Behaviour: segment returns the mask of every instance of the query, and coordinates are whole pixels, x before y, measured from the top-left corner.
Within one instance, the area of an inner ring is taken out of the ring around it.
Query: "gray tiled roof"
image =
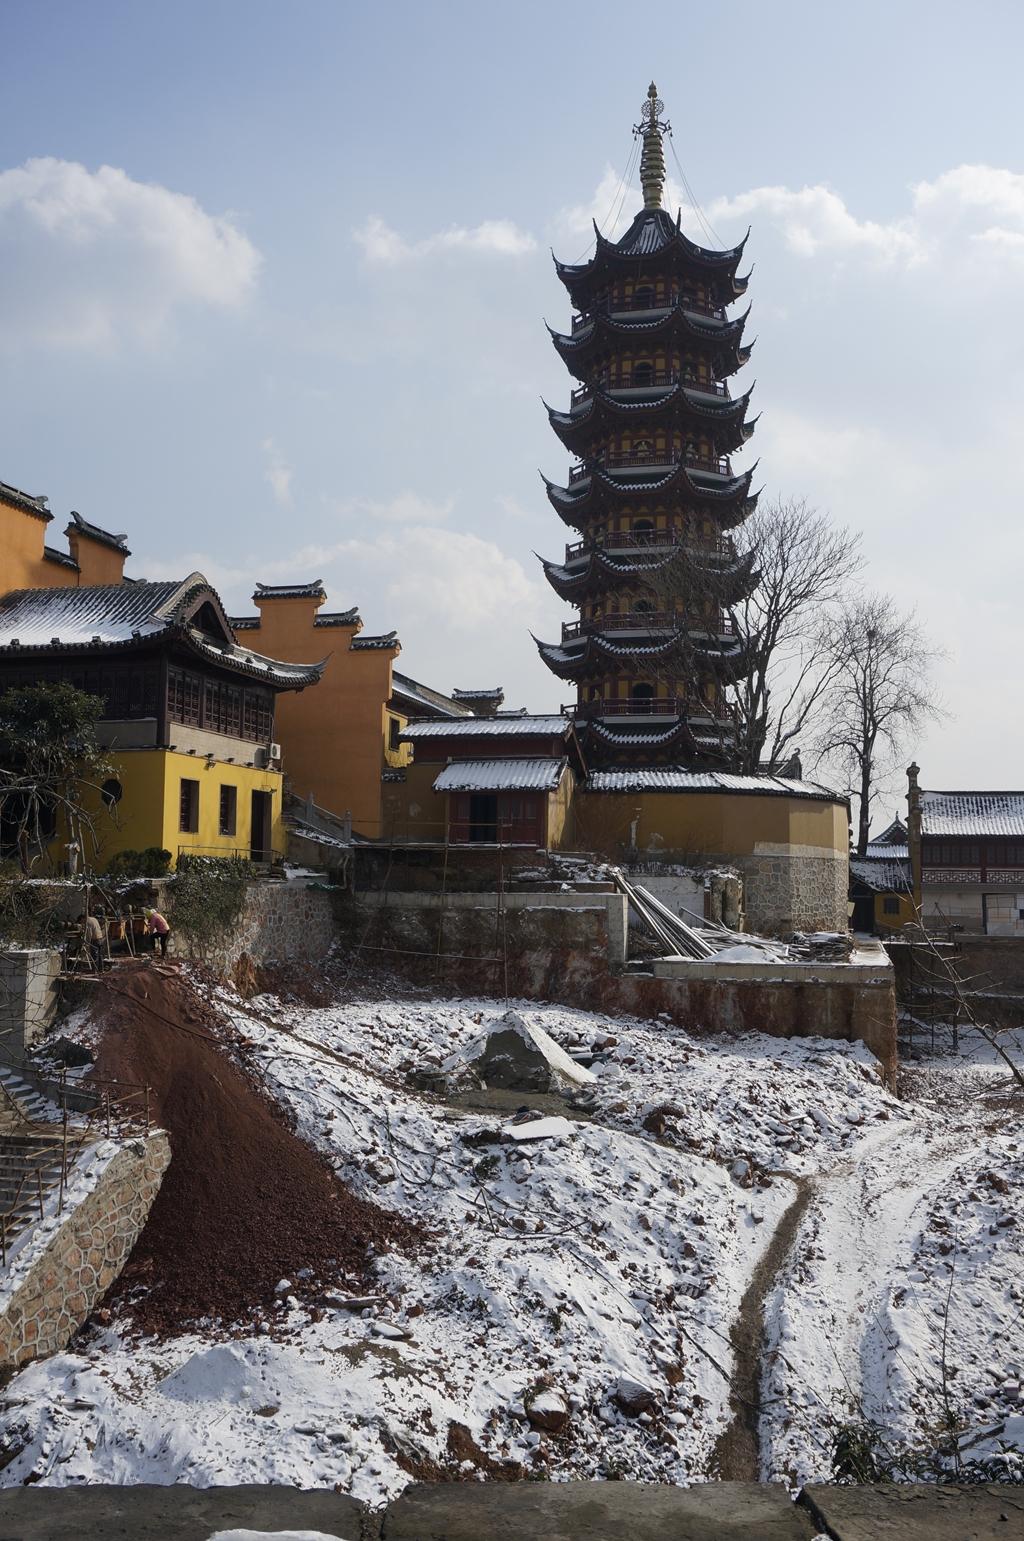
[[[586,783],[586,790],[599,792],[686,791],[716,791],[802,797],[816,800],[845,801],[842,797],[819,784],[772,776],[747,776],[715,771],[692,771],[677,767],[654,767],[591,772]]]
[[[921,791],[922,835],[947,837],[1024,836],[1024,791]]]
[[[433,785],[436,792],[519,790],[551,791],[556,789],[566,766],[565,759],[545,758],[509,758],[493,760],[473,760],[450,763],[436,778]]]
[[[114,549],[127,557],[131,555],[126,545],[127,534],[114,534],[83,518],[79,513],[71,511],[71,520],[64,534],[69,535],[77,532]]]
[[[49,521],[54,517],[46,506],[48,499],[45,495],[31,495],[9,484],[0,481],[0,499],[23,509],[28,512]]]

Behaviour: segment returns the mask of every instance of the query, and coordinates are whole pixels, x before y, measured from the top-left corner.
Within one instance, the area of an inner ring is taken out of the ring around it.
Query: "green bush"
[[[172,853],[164,848],[150,847],[140,851],[129,849],[118,852],[108,862],[106,870],[108,875],[116,877],[135,878],[153,878],[165,876],[169,871]]]
[[[239,858],[198,856],[183,853],[179,858],[173,888],[173,905],[171,919],[178,930],[194,939],[219,940],[237,921],[244,904],[247,885],[256,875],[256,869],[250,861]]]

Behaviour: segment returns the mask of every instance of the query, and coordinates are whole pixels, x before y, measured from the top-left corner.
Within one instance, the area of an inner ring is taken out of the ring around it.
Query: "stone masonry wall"
[[[778,852],[728,859],[743,874],[746,929],[751,933],[784,936],[794,931],[846,931],[848,924],[848,860],[846,856]]]
[[[159,1131],[132,1140],[111,1159],[91,1193],[76,1207],[68,1211],[43,1252],[15,1288],[0,1316],[0,1369],[10,1368],[63,1348],[120,1273],[146,1221],[172,1154],[166,1133]]]
[[[232,931],[224,939],[191,938],[176,930],[172,936],[171,951],[176,955],[201,961],[226,976],[234,973],[243,956],[256,967],[323,959],[336,939],[330,893],[299,880],[287,882],[256,882],[249,884],[242,912]],[[173,884],[168,887],[169,918],[173,924]]]

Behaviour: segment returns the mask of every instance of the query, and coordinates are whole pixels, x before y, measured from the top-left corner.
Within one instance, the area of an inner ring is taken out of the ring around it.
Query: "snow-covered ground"
[[[911,1420],[919,1386],[901,1380],[909,1344],[922,1364],[934,1357],[951,1256],[965,1291],[955,1358],[964,1391],[982,1395],[1020,1366],[1020,1319],[1009,1316],[1024,1234],[991,1218],[1009,1212],[1024,1146],[988,1098],[1000,1073],[984,1062],[942,1061],[918,1077],[915,1101],[900,1101],[881,1084],[875,1062],[862,1046],[808,1039],[699,1039],[672,1026],[521,1002],[516,1008],[569,1052],[599,1048],[582,1110],[544,1105],[535,1138],[511,1139],[511,1114],[452,1107],[409,1088],[407,1072],[442,1063],[505,1011],[493,1001],[369,1000],[309,1010],[267,996],[245,1003],[223,992],[218,1001],[244,1038],[246,1061],[355,1192],[423,1221],[432,1237],[417,1258],[389,1254],[376,1259],[377,1298],[354,1310],[337,1301],[311,1311],[282,1280],[279,1307],[257,1336],[194,1332],[168,1342],[133,1339],[124,1322],[82,1333],[71,1351],[25,1369],[5,1387],[0,1455],[14,1452],[0,1482],[276,1482],[330,1486],[375,1503],[400,1490],[412,1469],[462,1462],[467,1476],[494,1461],[553,1478],[618,1476],[685,1483],[715,1472],[714,1445],[729,1421],[730,1329],[756,1264],[803,1183],[817,1185],[781,1288],[768,1304],[772,1356],[763,1442],[766,1471],[818,1477],[828,1470],[827,1430],[844,1412],[849,1387],[880,1416],[898,1401]],[[538,1399],[566,1428],[549,1434],[532,1428],[525,1410]],[[957,1111],[931,1106],[950,1086]],[[640,1394],[631,1416],[618,1404]]]

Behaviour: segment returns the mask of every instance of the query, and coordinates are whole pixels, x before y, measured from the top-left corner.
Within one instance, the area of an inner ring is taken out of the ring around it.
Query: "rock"
[[[527,1418],[532,1429],[553,1434],[561,1434],[567,1428],[570,1418],[570,1409],[566,1397],[555,1388],[544,1388],[527,1394],[523,1401]]]
[[[444,1071],[449,1080],[467,1069],[488,1087],[533,1092],[548,1092],[566,1085],[577,1086],[588,1085],[595,1079],[589,1070],[577,1063],[541,1028],[530,1023],[518,1011],[510,1010],[494,1020],[488,1033],[445,1062]]]
[[[366,1164],[366,1170],[378,1183],[383,1184],[393,1182],[397,1176],[397,1172],[392,1162],[383,1157],[369,1160]]]
[[[411,1341],[413,1335],[410,1329],[384,1319],[379,1319],[372,1322],[370,1328],[371,1334],[378,1337],[399,1341]]]
[[[751,1174],[751,1169],[750,1164],[746,1159],[738,1158],[731,1163],[730,1171],[733,1178],[740,1183],[745,1183],[749,1182]]]
[[[620,1376],[613,1394],[613,1399],[624,1413],[630,1417],[638,1417],[642,1414],[655,1410],[657,1406],[657,1398],[655,1392],[648,1387],[627,1376]]]

